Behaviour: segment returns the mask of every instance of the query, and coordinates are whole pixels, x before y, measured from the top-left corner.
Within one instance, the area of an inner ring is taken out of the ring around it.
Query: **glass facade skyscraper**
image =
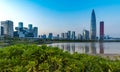
[[[72,31],[72,40],[75,40],[76,36],[75,35],[75,31]]]
[[[28,27],[29,30],[32,30],[32,24],[29,24]]]
[[[89,31],[87,30],[83,30],[83,39],[85,40],[89,40]]]
[[[34,37],[38,37],[38,27],[35,27],[33,28],[34,32],[33,30],[34,36]]]
[[[18,27],[21,32],[23,29],[23,22],[19,22],[18,24],[20,25]]]
[[[90,33],[90,40],[96,40],[96,20],[95,11],[93,10],[92,9],[91,20]]]
[[[67,39],[70,40],[71,38],[71,31],[68,31],[67,34]]]
[[[104,22],[102,20],[100,23],[100,40],[103,40],[104,38]]]
[[[13,37],[13,21],[7,20],[5,21],[1,21],[1,26],[3,27],[3,31],[5,32],[3,32],[5,36],[8,36]]]

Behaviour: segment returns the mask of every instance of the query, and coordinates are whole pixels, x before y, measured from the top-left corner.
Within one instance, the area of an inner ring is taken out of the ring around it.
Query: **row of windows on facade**
[[[0,29],[1,27],[0,31],[1,29],[0,35],[3,36],[16,37],[38,37],[38,27],[32,27],[32,24],[30,24],[29,23],[28,28],[27,27],[23,27],[23,22],[19,22],[18,25],[18,27],[15,27],[16,32],[15,30],[14,32],[13,25],[13,21],[7,20],[5,21],[1,21],[1,25]]]

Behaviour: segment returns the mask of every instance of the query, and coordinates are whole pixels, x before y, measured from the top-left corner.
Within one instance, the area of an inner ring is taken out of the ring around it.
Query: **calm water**
[[[120,54],[120,42],[106,42],[102,43],[94,42],[96,43],[84,42],[85,43],[81,42],[83,43],[79,42],[74,42],[70,43],[58,43],[48,44],[48,46],[59,47],[59,48],[64,50],[65,51],[69,51],[71,53],[77,52],[80,53],[95,54]]]

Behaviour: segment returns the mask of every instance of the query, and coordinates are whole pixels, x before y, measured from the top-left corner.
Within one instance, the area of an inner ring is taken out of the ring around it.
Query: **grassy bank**
[[[62,52],[64,51],[54,47],[48,47],[45,45],[40,46],[34,45],[12,45],[14,46],[10,46],[3,48],[0,49],[0,72],[120,72],[120,61],[118,60],[114,60],[114,61],[102,58],[97,56],[93,56],[84,54],[76,54],[78,53],[71,54],[68,52]]]

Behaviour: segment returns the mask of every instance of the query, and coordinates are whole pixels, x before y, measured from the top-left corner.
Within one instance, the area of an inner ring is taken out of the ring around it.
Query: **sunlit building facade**
[[[100,23],[100,40],[104,40],[104,22],[102,20]]]
[[[90,40],[96,40],[96,20],[95,11],[93,10],[92,9],[91,20],[90,33]]]
[[[3,32],[4,36],[14,37],[13,36],[13,31],[14,33],[13,28],[13,21],[7,20],[5,21],[1,21],[1,27],[4,27],[2,29],[4,30],[1,30],[5,32]]]

